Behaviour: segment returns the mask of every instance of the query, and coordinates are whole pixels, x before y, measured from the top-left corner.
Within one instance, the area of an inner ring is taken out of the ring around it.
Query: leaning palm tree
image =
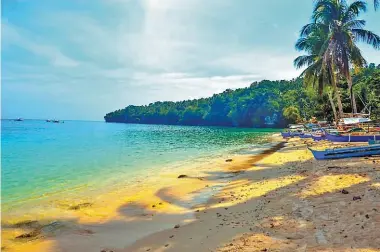
[[[327,64],[319,54],[324,43],[327,38],[328,34],[328,30],[316,28],[313,32],[306,36],[302,36],[297,42],[295,46],[297,50],[301,51],[305,51],[309,54],[297,57],[294,61],[295,68],[301,68],[306,66],[306,69],[300,74],[304,79],[304,83],[307,85],[312,85],[318,89],[318,93],[321,94],[326,90],[329,98],[334,115],[335,122],[338,118],[332,96],[334,92],[338,105],[339,113],[339,117],[343,117],[343,108],[341,99],[340,94],[338,88],[336,84],[335,77],[333,73],[333,68],[331,64]],[[332,89],[328,87],[332,85]]]
[[[317,0],[315,4],[312,17],[313,23],[305,25],[301,31],[301,36],[307,36],[317,29],[328,30],[328,35],[318,55],[323,58],[324,65],[330,65],[337,70],[338,73],[347,80],[350,93],[351,102],[353,113],[357,113],[357,109],[355,97],[352,88],[352,81],[350,71],[351,68],[360,68],[366,65],[366,62],[362,55],[360,50],[357,45],[357,42],[364,42],[376,49],[380,49],[380,37],[373,32],[363,29],[365,25],[366,21],[357,19],[361,12],[366,11],[366,2],[357,0],[348,5],[345,0]]]
[[[338,121],[338,118],[342,116],[343,112],[341,98],[334,80],[333,81],[333,76],[329,70],[322,65],[322,60],[313,57],[313,55],[305,55],[297,57],[294,61],[294,63],[297,68],[300,68],[306,66],[308,67],[302,72],[300,76],[304,78],[305,85],[311,85],[317,89],[319,94],[321,95],[325,92],[327,94],[332,108],[335,121]],[[334,92],[338,103],[339,113],[339,117],[338,116],[333,99]],[[315,59],[312,61],[305,60],[310,57]]]

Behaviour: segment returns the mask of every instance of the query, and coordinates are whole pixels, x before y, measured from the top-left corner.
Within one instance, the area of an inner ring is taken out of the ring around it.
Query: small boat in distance
[[[308,147],[308,148],[312,153],[315,159],[319,160],[334,159],[350,158],[355,157],[363,157],[376,155],[380,155],[380,144],[375,144],[373,145],[364,146],[352,147],[338,148],[322,150],[323,151],[314,150]]]
[[[46,122],[59,123],[64,123],[64,121],[62,121],[55,119],[47,119]]]
[[[22,118],[18,118],[13,121],[23,121],[23,119]]]

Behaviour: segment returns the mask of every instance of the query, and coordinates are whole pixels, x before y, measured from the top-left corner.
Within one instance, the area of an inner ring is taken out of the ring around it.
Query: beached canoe
[[[285,138],[300,136],[304,135],[304,133],[302,132],[281,132],[282,137]]]
[[[338,148],[332,149],[327,149],[322,151],[314,150],[308,147],[308,148],[312,153],[315,159],[319,160],[334,159],[350,158],[355,157],[363,157],[367,156],[380,155],[380,144],[374,144],[376,145],[372,145],[353,147]]]
[[[326,140],[328,140],[332,142],[367,142],[370,140],[380,140],[380,135],[370,134],[372,135],[352,135],[350,134],[346,135],[342,135],[336,134],[338,135],[331,134],[327,132],[326,133]]]

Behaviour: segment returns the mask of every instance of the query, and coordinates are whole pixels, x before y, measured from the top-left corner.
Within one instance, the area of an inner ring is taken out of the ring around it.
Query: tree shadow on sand
[[[54,240],[54,251],[85,251],[89,248],[93,251],[195,251],[209,251],[213,250],[228,251],[341,251],[354,249],[380,249],[380,166],[380,158],[356,159],[324,161],[308,160],[303,162],[295,161],[279,165],[259,164],[266,155],[256,157],[249,161],[249,167],[238,170],[210,172],[202,180],[213,182],[222,180],[231,175],[226,182],[223,190],[215,190],[213,197],[210,201],[193,205],[191,196],[187,202],[172,195],[167,188],[163,188],[154,194],[163,201],[184,209],[181,213],[170,213],[160,212],[135,202],[122,206],[117,210],[123,218],[94,224],[83,224],[75,220],[59,220],[63,223],[70,222],[69,228],[56,235],[40,237],[40,240]],[[177,223],[181,223],[180,228],[173,228]],[[194,196],[203,190],[194,190]],[[289,149],[282,149],[283,153],[288,153]],[[250,169],[255,162],[255,168]],[[191,223],[185,225],[186,220]]]

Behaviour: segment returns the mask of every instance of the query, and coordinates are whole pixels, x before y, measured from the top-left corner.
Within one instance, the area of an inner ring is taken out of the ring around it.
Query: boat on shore
[[[325,140],[325,136],[321,135],[312,135],[312,139],[315,141],[320,141]]]
[[[299,135],[299,137],[304,139],[308,138],[312,138],[312,134],[308,133],[304,133],[304,134]]]
[[[300,136],[304,134],[305,128],[303,124],[290,124],[286,130],[287,131],[281,132],[281,134],[283,138],[287,138],[291,137]]]
[[[348,158],[357,157],[363,157],[376,155],[380,155],[380,144],[376,144],[372,145],[364,146],[352,147],[338,148],[322,150],[323,151],[315,150],[314,150],[309,147],[308,148],[312,153],[315,159],[319,160],[336,159]]]
[[[373,141],[380,140],[380,135],[378,134],[372,133],[374,134],[369,134],[357,135],[349,133],[347,134],[332,134],[328,132],[325,133],[326,140],[328,140],[332,142],[367,142],[370,140],[375,140]]]

